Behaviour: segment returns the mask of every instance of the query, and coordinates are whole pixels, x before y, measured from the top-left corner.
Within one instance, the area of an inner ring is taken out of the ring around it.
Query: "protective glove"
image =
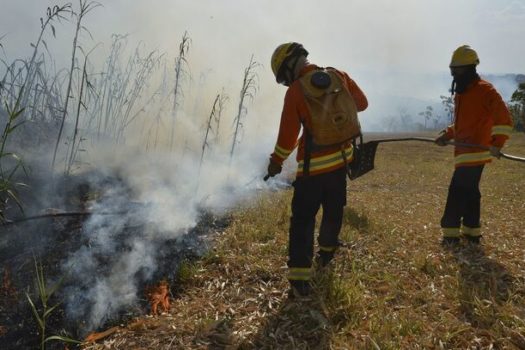
[[[440,136],[436,138],[434,142],[438,145],[441,146],[445,146],[448,144],[445,142],[449,141],[443,136]]]
[[[490,146],[489,150],[491,155],[499,159],[501,156],[501,148],[496,146]]]
[[[434,142],[438,145],[441,146],[446,146],[447,144],[448,139],[445,136],[445,132],[442,131],[439,135],[435,140]]]
[[[282,165],[278,163],[271,159],[270,160],[267,171],[268,176],[273,177],[278,174],[281,173],[282,169]]]

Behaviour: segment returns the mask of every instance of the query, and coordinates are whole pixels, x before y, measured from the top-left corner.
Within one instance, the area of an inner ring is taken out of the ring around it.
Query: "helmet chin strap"
[[[295,64],[294,71],[294,76],[296,80],[298,78],[301,71],[306,64],[308,64],[308,61],[305,55],[299,55],[297,60]]]
[[[300,70],[302,69],[307,62],[307,61],[306,57],[302,55],[299,55],[294,57],[288,62],[287,63],[284,69],[284,75],[286,79],[284,85],[289,86],[298,78]]]

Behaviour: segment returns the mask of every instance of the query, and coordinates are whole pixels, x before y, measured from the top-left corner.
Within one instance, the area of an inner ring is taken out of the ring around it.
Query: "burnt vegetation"
[[[48,8],[40,21],[40,27],[29,58],[1,59],[0,80],[0,125],[2,132],[0,142],[0,271],[2,278],[0,312],[0,341],[6,349],[51,349],[77,346],[92,332],[143,314],[167,312],[169,300],[176,293],[181,267],[206,253],[213,238],[228,225],[229,219],[225,214],[213,215],[205,203],[210,193],[200,203],[192,191],[199,187],[200,174],[212,158],[231,157],[226,146],[241,140],[228,140],[227,123],[220,123],[226,116],[229,99],[224,87],[206,97],[206,91],[216,89],[205,86],[203,78],[198,92],[193,91],[190,50],[192,42],[189,32],[184,32],[175,57],[156,50],[148,52],[143,42],[130,49],[130,35],[113,34],[107,55],[100,68],[93,58],[101,55],[102,45],[96,42],[86,25],[90,17],[103,6],[95,1],[80,0]],[[96,169],[90,158],[102,147],[107,154],[138,145],[143,153],[168,152],[174,160],[189,154],[196,160],[184,163],[197,175],[188,189],[182,178],[177,185],[171,178],[152,185],[166,187],[172,185],[186,207],[162,214],[158,214],[158,203],[138,199],[142,195],[119,169]],[[72,27],[71,55],[66,68],[59,68],[50,43]],[[206,125],[191,136],[191,145],[184,124]],[[249,81],[244,94],[252,98],[257,83]],[[183,102],[203,106],[190,116]],[[8,36],[0,37],[0,48],[5,56]],[[245,115],[248,107],[242,94],[240,104]],[[162,228],[155,223],[154,215],[166,221]],[[95,304],[98,299],[109,299],[101,305]],[[239,120],[231,133],[241,129]],[[128,270],[120,276],[119,269]],[[254,74],[255,65],[248,73]]]

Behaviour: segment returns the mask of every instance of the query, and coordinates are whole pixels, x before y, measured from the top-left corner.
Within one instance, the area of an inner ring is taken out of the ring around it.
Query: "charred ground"
[[[1,297],[0,308],[0,335],[3,349],[39,349],[39,328],[25,293],[27,293],[41,312],[36,282],[36,266],[41,266],[48,288],[58,286],[56,294],[49,300],[49,306],[60,304],[58,308],[50,314],[46,327],[46,335],[61,335],[83,340],[88,333],[96,330],[85,320],[89,307],[83,309],[86,314],[72,315],[66,312],[64,302],[73,292],[78,303],[88,303],[78,291],[86,290],[97,278],[111,274],[110,270],[121,253],[128,252],[133,238],[147,235],[163,237],[157,241],[151,238],[150,243],[156,247],[157,269],[148,273],[138,270],[134,277],[137,282],[137,298],[136,302],[104,319],[102,328],[107,328],[148,312],[150,308],[146,290],[164,280],[173,286],[172,293],[176,292],[178,273],[181,264],[197,259],[207,252],[214,237],[227,226],[230,220],[228,216],[217,217],[204,209],[200,212],[196,226],[174,233],[156,232],[154,226],[143,224],[144,220],[134,220],[135,216],[144,215],[143,203],[134,202],[131,197],[125,207],[119,206],[115,210],[102,213],[93,211],[91,205],[103,196],[109,189],[117,186],[126,187],[123,179],[116,177],[83,175],[78,177],[69,177],[65,179],[55,179],[56,191],[50,191],[41,187],[39,191],[22,189],[19,194],[22,203],[27,203],[24,214],[11,207],[11,220],[1,226],[2,232],[0,239],[0,263],[3,279],[0,288]],[[107,216],[108,220],[125,216],[125,223],[120,231],[112,233],[112,241],[118,244],[112,255],[97,254],[95,259],[97,264],[97,276],[78,276],[64,264],[74,254],[78,254],[84,246],[88,248],[94,243],[85,228],[86,220],[95,215]],[[64,345],[57,342],[48,342],[46,349],[63,349]],[[27,184],[29,189],[44,185],[37,180]],[[39,193],[54,193],[44,198],[40,197]]]

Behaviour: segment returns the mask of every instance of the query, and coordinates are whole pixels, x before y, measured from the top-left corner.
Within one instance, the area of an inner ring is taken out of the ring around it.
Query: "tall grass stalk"
[[[135,58],[133,61],[137,66],[137,70],[130,89],[125,95],[121,103],[122,112],[120,116],[119,124],[116,131],[116,142],[118,143],[123,138],[126,128],[130,126],[144,109],[144,107],[139,108],[138,112],[132,114],[132,111],[137,101],[140,99],[149,79],[159,64],[161,56],[158,55],[156,51],[152,51],[144,58],[140,58],[138,48],[137,49]],[[129,78],[131,81],[131,73]]]
[[[24,78],[23,73],[26,69],[27,71],[28,63],[21,59],[15,59],[11,64],[7,64],[3,59],[2,62],[5,65],[6,69],[5,73],[0,84],[0,98],[6,103],[10,105],[14,104],[18,98],[21,89],[24,83],[25,77]],[[19,63],[22,67],[19,68]]]
[[[66,19],[63,14],[71,13],[71,5],[72,4],[68,3],[60,7],[56,5],[52,8],[48,7],[46,14],[46,19],[40,18],[41,25],[41,29],[37,40],[35,44],[30,44],[33,48],[33,53],[31,58],[27,66],[27,70],[25,80],[22,85],[25,89],[25,94],[22,99],[22,104],[24,107],[27,103],[33,82],[35,74],[33,70],[40,45],[42,42],[47,48],[47,45],[43,38],[45,32],[48,26],[50,26],[52,31],[53,36],[56,37],[56,31],[54,27],[51,22],[56,19],[57,20]]]
[[[201,154],[199,166],[199,175],[203,162],[206,148],[210,148],[210,137],[214,136],[213,137],[213,142],[217,145],[219,138],[219,133],[220,121],[223,109],[226,102],[228,98],[223,90],[219,95],[218,93],[215,99],[210,113],[207,120],[206,125],[206,129],[203,141],[201,148]]]
[[[88,58],[86,55],[84,62],[82,72],[82,76],[80,84],[80,88],[77,106],[77,110],[75,122],[75,126],[72,140],[71,141],[71,146],[69,159],[66,162],[66,174],[69,175],[73,164],[76,157],[76,153],[80,146],[80,140],[76,147],[77,142],[77,138],[79,131],[79,123],[81,111],[81,107],[87,108],[82,99],[84,92],[84,86],[86,81],[87,75],[86,67]]]
[[[146,149],[149,149],[150,145],[150,138],[151,134],[154,134],[153,145],[153,149],[157,148],[159,136],[159,130],[162,125],[162,119],[163,107],[166,102],[169,98],[170,94],[168,93],[169,89],[168,76],[167,71],[168,73],[167,63],[164,58],[162,66],[163,68],[162,80],[156,92],[152,96],[152,100],[160,96],[159,108],[156,113],[153,124],[152,124],[147,133],[146,140]]]
[[[170,146],[169,148],[171,152],[173,149],[175,130],[177,108],[179,107],[179,98],[181,95],[181,88],[182,78],[185,72],[183,67],[188,63],[186,57],[190,48],[191,40],[189,37],[187,32],[185,32],[179,45],[179,54],[175,61],[175,83],[173,93],[172,123],[171,133],[170,138]]]
[[[101,5],[91,1],[79,0],[80,9],[79,13],[71,11],[72,15],[76,16],[76,26],[75,33],[73,39],[73,45],[71,59],[71,63],[69,73],[68,83],[65,95],[65,99],[62,116],[60,122],[60,126],[55,147],[53,154],[52,165],[52,169],[54,169],[57,153],[65,122],[67,116],[68,108],[70,97],[75,66],[76,54],[78,46],[77,43],[79,34],[81,30],[88,30],[82,26],[82,21],[85,16],[92,10]]]
[[[118,77],[117,65],[123,48],[125,45],[126,35],[113,34],[110,53],[106,61],[106,66],[102,74],[98,88],[100,93],[96,97],[95,104],[92,114],[97,121],[97,138],[100,139],[102,133],[106,133],[109,126],[111,105],[113,93],[112,90],[116,84],[113,84],[114,80]]]
[[[155,95],[161,95],[160,101],[157,103],[160,107],[156,112],[152,125],[147,129],[145,142],[146,144],[146,150],[149,150],[151,148],[156,149],[158,145],[159,141],[159,131],[163,125],[162,117],[163,109],[162,107],[166,102],[170,95],[163,95],[159,93],[163,86],[161,86],[158,91],[151,96],[150,104],[154,104],[157,96]],[[150,139],[153,134],[153,138],[152,145]],[[145,124],[147,120],[144,120]],[[142,129],[146,130],[146,127]]]
[[[206,148],[209,147],[208,140],[208,139],[210,132],[213,132],[213,128],[212,121],[214,120],[220,98],[220,94],[218,94],[215,99],[210,113],[206,124],[206,129],[201,149],[201,154],[199,166],[199,174],[202,165]]]
[[[25,294],[38,325],[40,336],[40,349],[45,350],[45,345],[48,341],[55,340],[73,344],[79,344],[82,342],[68,337],[56,335],[46,337],[47,325],[47,320],[60,304],[60,302],[52,306],[49,305],[49,301],[63,282],[63,278],[61,279],[51,287],[47,285],[45,278],[42,264],[35,260],[36,286],[40,304],[40,312],[28,293]]]
[[[218,104],[215,115],[215,130],[213,142],[216,146],[219,144],[221,139],[220,136],[220,130],[221,120],[222,114],[229,99],[229,97],[225,92],[224,88],[223,88],[220,94],[220,98],[219,99]]]
[[[153,100],[156,92],[151,95],[141,107],[136,107],[143,96],[149,81],[158,67],[162,56],[156,51],[152,51],[143,57],[139,46],[135,49],[134,53],[130,56],[124,69],[120,69],[119,65],[126,45],[126,36],[113,34],[110,52],[99,80],[94,82],[95,89],[89,93],[92,107],[88,113],[87,129],[93,128],[98,140],[103,136],[112,138],[117,144],[124,142],[125,131],[140,115]]]
[[[24,121],[18,122],[18,118],[22,115],[24,109],[20,107],[20,104],[23,92],[23,87],[19,93],[18,97],[15,104],[12,108],[6,103],[5,108],[7,112],[8,118],[1,137],[0,144],[0,221],[5,221],[4,209],[7,205],[9,199],[13,200],[22,212],[24,210],[16,192],[16,186],[22,186],[25,184],[19,183],[13,183],[12,179],[20,167],[25,170],[21,159],[14,153],[6,152],[6,147],[9,136],[13,133],[15,129],[19,127]],[[4,168],[5,162],[9,157],[14,161],[14,165],[7,169]]]
[[[258,77],[255,70],[260,64],[254,60],[254,56],[251,54],[249,65],[244,69],[243,82],[240,93],[240,98],[238,106],[237,114],[234,120],[234,131],[230,153],[230,164],[233,157],[234,152],[236,144],[239,142],[240,136],[241,131],[243,126],[242,122],[243,116],[245,116],[247,112],[247,108],[245,106],[245,99],[248,98],[253,100],[258,89]]]
[[[43,122],[47,120],[53,121],[57,121],[59,112],[61,112],[63,106],[61,93],[65,70],[61,70],[50,74],[46,69],[50,66],[53,66],[53,62],[47,62],[43,57],[35,62],[31,73],[33,77],[26,87],[24,85],[27,78],[27,72],[29,65],[25,60],[18,59],[9,64],[3,62],[6,68],[5,73],[0,82],[0,100],[10,105],[14,105],[21,89],[24,88],[23,95],[20,101],[20,106],[24,108],[24,120],[30,119]],[[38,138],[34,138],[32,142],[39,145]],[[0,106],[0,114],[4,110]]]
[[[42,69],[38,71],[39,82],[42,92],[40,102],[33,97],[35,109],[39,111],[40,120],[43,121],[50,120],[48,121],[56,122],[60,120],[60,116],[64,102],[62,94],[62,88],[66,78],[67,78],[67,69],[62,69],[57,72],[48,73],[43,70],[47,67],[42,66]],[[52,61],[50,65],[54,65]]]

